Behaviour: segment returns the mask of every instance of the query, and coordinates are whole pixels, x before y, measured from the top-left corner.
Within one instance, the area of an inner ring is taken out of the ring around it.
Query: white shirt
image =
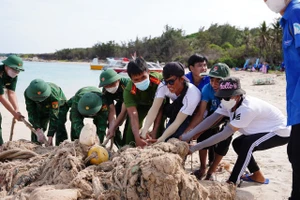
[[[250,135],[254,134],[261,133],[275,132],[278,136],[285,137],[289,137],[291,128],[287,126],[287,119],[278,108],[260,99],[253,97],[245,95],[245,97],[242,103],[234,113],[226,109],[222,108],[222,103],[216,111],[218,113],[230,117],[230,124],[235,127],[241,129],[238,131],[245,135]]]
[[[195,109],[199,103],[201,98],[201,93],[197,87],[190,83],[186,83],[188,84],[188,88],[185,96],[184,97],[182,102],[183,104],[182,108],[179,111],[187,115],[192,115]],[[179,97],[174,93],[171,93],[167,86],[162,83],[160,83],[157,89],[156,93],[155,98],[164,98],[168,97],[173,101]]]

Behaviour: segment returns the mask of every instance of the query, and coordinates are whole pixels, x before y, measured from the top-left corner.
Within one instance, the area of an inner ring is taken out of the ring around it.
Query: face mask
[[[10,78],[14,78],[20,73],[10,68],[8,68],[7,71],[8,76],[12,77]]]
[[[143,91],[147,90],[150,84],[150,82],[149,78],[146,79],[140,82],[134,83],[135,85],[139,90]]]
[[[105,88],[106,91],[112,94],[116,93],[116,92],[118,89],[119,85],[116,85],[118,86],[107,88]]]
[[[268,0],[264,3],[266,3],[270,10],[271,10],[276,13],[278,13],[286,7],[285,0]]]
[[[228,101],[227,101],[223,99],[222,98],[221,103],[222,105],[225,109],[230,110],[235,106],[236,102],[236,100],[235,99],[231,99]]]

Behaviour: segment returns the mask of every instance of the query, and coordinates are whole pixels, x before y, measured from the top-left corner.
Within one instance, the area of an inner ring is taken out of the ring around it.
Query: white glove
[[[47,140],[42,129],[37,129],[36,132],[36,134],[38,142],[43,143],[41,144],[46,144],[47,142]]]

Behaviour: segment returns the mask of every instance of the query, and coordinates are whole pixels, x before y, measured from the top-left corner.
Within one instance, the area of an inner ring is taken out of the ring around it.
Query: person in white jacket
[[[234,77],[230,77],[220,81],[219,89],[215,95],[221,99],[221,103],[218,109],[211,115],[205,119],[192,130],[181,136],[182,140],[187,141],[191,140],[196,135],[210,128],[216,122],[225,116],[230,117],[230,122],[226,125],[222,131],[211,137],[195,145],[190,147],[190,153],[212,145],[224,140],[238,131],[242,134],[235,139],[232,144],[235,151],[238,155],[238,157],[231,174],[227,182],[235,184],[241,179],[245,181],[261,183],[262,184],[268,184],[269,180],[264,177],[252,154],[255,151],[260,151],[287,144],[289,140],[290,132],[290,127],[287,127],[287,119],[278,108],[262,100],[244,94],[246,93],[241,87],[240,80]],[[250,174],[243,175],[247,167],[249,168]]]

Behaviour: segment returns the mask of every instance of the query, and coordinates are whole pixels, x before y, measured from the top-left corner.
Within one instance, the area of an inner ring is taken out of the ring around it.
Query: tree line
[[[54,53],[38,54],[23,54],[22,57],[27,58],[38,57],[39,59],[52,60],[79,61],[89,61],[94,58],[105,59],[108,57],[129,57],[134,51],[138,55],[144,57],[147,61],[160,62],[179,61],[186,64],[188,57],[195,53],[201,54],[207,57],[210,65],[217,62],[223,62],[227,64],[231,67],[242,67],[246,59],[250,59],[253,64],[258,57],[262,61],[266,61],[272,66],[278,66],[282,61],[282,51],[281,46],[282,30],[279,23],[279,19],[274,19],[274,22],[269,25],[264,21],[258,27],[250,29],[248,28],[241,29],[235,26],[228,24],[219,25],[218,23],[213,24],[207,29],[200,27],[197,33],[186,35],[184,30],[172,27],[166,25],[160,37],[144,37],[126,42],[116,43],[115,41],[101,42],[97,43],[89,48],[79,48],[58,50]]]

